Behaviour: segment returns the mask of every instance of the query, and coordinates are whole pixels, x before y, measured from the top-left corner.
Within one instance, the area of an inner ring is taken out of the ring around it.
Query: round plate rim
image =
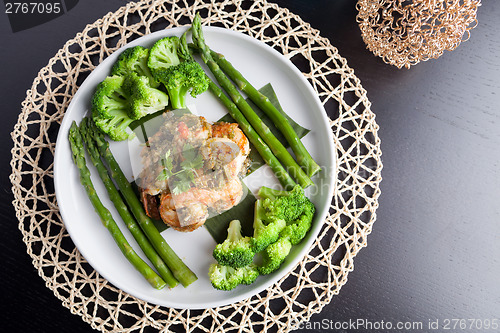
[[[275,274],[263,285],[236,296],[227,298],[223,301],[205,302],[187,307],[186,303],[167,302],[158,302],[142,295],[138,295],[130,288],[114,283],[112,278],[96,270],[100,275],[120,289],[133,296],[154,304],[180,309],[205,309],[223,306],[241,301],[257,294],[270,287],[284,277],[304,258],[320,231],[329,209],[329,205],[325,205],[321,210],[317,210],[315,220],[321,222],[314,224],[308,235],[308,239],[301,243],[301,248],[294,260],[281,267],[279,274]],[[301,82],[308,89],[308,93],[312,96],[323,120],[323,124],[327,127],[330,156],[330,166],[327,178],[331,180],[327,196],[333,199],[335,188],[335,183],[337,171],[337,163],[336,152],[333,139],[333,134],[329,125],[329,119],[319,98],[314,90],[302,73],[290,60],[273,48],[262,41],[241,32],[219,27],[203,26],[203,30],[223,34],[233,34],[258,47],[264,48],[275,56],[293,72]],[[60,174],[57,161],[61,158],[61,150],[58,144],[68,132],[70,119],[69,115],[73,107],[72,102],[78,97],[86,83],[91,81],[92,77],[98,74],[98,68],[111,61],[126,48],[143,44],[145,41],[175,34],[179,35],[185,31],[186,27],[175,27],[145,35],[126,44],[115,51],[96,67],[83,82],[74,95],[65,113],[57,136],[54,157],[54,186],[57,203],[62,202],[58,189],[62,186],[57,175]],[[76,247],[85,259],[86,258],[81,246],[71,229],[71,224],[63,223]],[[62,205],[58,205],[63,222],[68,220],[68,216]],[[95,269],[91,262],[86,261]]]

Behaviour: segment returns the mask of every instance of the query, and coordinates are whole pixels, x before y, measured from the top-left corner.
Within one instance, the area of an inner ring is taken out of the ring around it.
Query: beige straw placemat
[[[162,331],[245,331],[288,331],[302,321],[306,321],[325,306],[347,281],[348,273],[353,270],[353,258],[364,247],[376,217],[382,166],[378,128],[365,91],[353,71],[326,38],[294,14],[264,0],[250,1],[168,0],[131,3],[88,26],[65,44],[39,73],[25,99],[22,112],[12,134],[14,145],[11,162],[14,205],[22,234],[33,263],[46,284],[71,312],[80,316],[94,328],[104,332],[140,332],[152,328]],[[285,55],[300,69],[316,91],[329,115],[338,157],[338,175],[336,194],[332,200],[330,212],[318,237],[307,255],[291,273],[263,292],[239,303],[206,310],[181,310],[153,305],[135,298],[116,288],[92,269],[72,243],[60,216],[53,188],[53,158],[57,133],[67,107],[81,83],[100,62],[118,48],[145,34],[163,29],[189,24],[198,10],[203,18],[203,24],[223,27],[242,32],[263,41]]]

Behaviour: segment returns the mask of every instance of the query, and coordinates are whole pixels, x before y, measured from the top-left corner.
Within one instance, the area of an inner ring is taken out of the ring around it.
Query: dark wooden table
[[[367,245],[355,259],[355,268],[342,290],[322,312],[312,317],[310,325],[303,325],[304,331],[316,327],[315,331],[334,330],[336,324],[366,320],[372,323],[423,322],[423,331],[429,332],[428,323],[440,320],[440,332],[446,319],[500,319],[500,89],[500,1],[484,1],[478,12],[479,26],[472,31],[471,39],[452,52],[446,52],[441,58],[422,63],[408,70],[389,66],[366,50],[356,23],[355,0],[278,0],[278,4],[298,14],[331,41],[355,72],[368,92],[380,129],[384,168],[378,217]],[[11,185],[8,179],[11,142],[10,135],[21,108],[20,104],[37,73],[65,42],[90,23],[125,4],[123,0],[85,0],[61,17],[30,29],[13,33],[5,13],[0,13],[1,123],[0,157],[1,177],[0,224],[1,284],[0,326],[4,332],[92,332],[90,326],[64,308],[37,274],[26,251],[12,205]],[[457,326],[456,332],[478,332],[478,329],[461,329]],[[375,331],[360,327],[352,332]]]

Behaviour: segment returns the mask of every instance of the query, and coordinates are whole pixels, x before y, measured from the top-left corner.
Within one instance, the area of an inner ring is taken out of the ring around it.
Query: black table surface
[[[302,326],[301,330],[369,332],[377,330],[364,327],[335,330],[342,323],[364,320],[372,323],[423,322],[423,331],[431,331],[429,323],[440,319],[440,329],[433,331],[480,332],[468,325],[495,319],[500,324],[500,36],[500,1],[484,1],[478,12],[479,25],[471,31],[471,38],[452,52],[447,51],[440,58],[421,63],[409,69],[398,69],[384,63],[365,48],[356,21],[355,0],[278,0],[278,4],[299,15],[328,38],[355,71],[367,92],[379,125],[384,168],[377,218],[366,247],[356,257],[347,283],[321,312],[312,316],[310,324]],[[61,17],[30,29],[13,33],[5,13],[0,14],[0,55],[2,108],[0,151],[1,160],[0,223],[1,285],[0,326],[4,332],[92,332],[91,327],[63,306],[39,277],[26,251],[11,202],[13,198],[9,181],[12,141],[9,134],[17,120],[26,91],[39,71],[65,42],[90,23],[125,4],[123,0],[85,0]],[[465,327],[445,330],[443,325],[448,318],[453,328],[453,319],[474,319]]]

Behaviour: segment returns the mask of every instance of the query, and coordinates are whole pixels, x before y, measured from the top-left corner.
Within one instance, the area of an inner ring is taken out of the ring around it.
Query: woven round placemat
[[[13,203],[27,250],[39,274],[62,303],[94,328],[104,332],[141,332],[151,328],[161,331],[288,331],[324,307],[347,281],[348,273],[353,270],[353,259],[366,242],[376,216],[382,165],[378,128],[366,94],[354,72],[327,39],[294,14],[264,0],[252,1],[227,0],[223,1],[196,0],[186,1],[168,0],[131,3],[89,25],[65,44],[39,73],[22,104],[23,108],[13,132],[12,167],[11,181],[15,199]],[[81,83],[100,62],[118,48],[143,35],[163,29],[189,24],[197,11],[202,15],[204,25],[220,26],[245,33],[270,45],[291,60],[303,73],[320,97],[329,116],[338,157],[338,177],[329,215],[308,254],[291,272],[265,291],[238,303],[206,310],[182,310],[158,306],[135,298],[116,288],[94,271],[75,247],[66,231],[58,209],[53,184],[53,158],[57,132],[68,105]]]

